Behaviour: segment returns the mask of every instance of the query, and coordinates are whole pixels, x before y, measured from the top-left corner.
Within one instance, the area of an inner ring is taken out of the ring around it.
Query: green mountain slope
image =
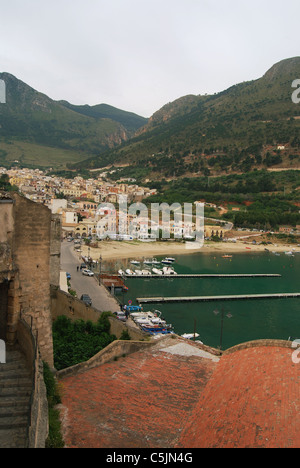
[[[87,159],[93,155],[97,155],[106,150],[120,144],[131,136],[134,130],[145,123],[145,119],[133,118],[132,114],[110,107],[103,109],[102,113],[96,111],[96,105],[94,112],[84,113],[81,108],[67,103],[53,101],[45,95],[40,93],[8,73],[0,73],[0,79],[6,83],[6,104],[0,104],[0,165],[10,162],[15,159],[21,160],[24,165],[33,163],[33,159],[40,166],[48,166],[61,167],[68,163]],[[32,157],[32,153],[40,153],[39,158]],[[126,120],[128,116],[128,127]],[[56,149],[60,151],[50,151]]]
[[[127,163],[139,170],[143,167],[144,173],[171,177],[186,174],[214,174],[230,172],[243,172],[256,168],[269,167],[273,165],[293,167],[299,165],[298,152],[300,155],[300,105],[292,103],[292,82],[300,76],[300,57],[285,60],[275,65],[260,79],[235,85],[221,93],[205,96],[185,96],[165,106],[153,115],[146,126],[137,133],[135,137],[124,143],[117,148],[104,154],[99,158],[93,158],[86,162],[91,167],[102,167],[110,162],[116,165]],[[280,156],[277,151],[277,145],[284,145],[286,149]]]
[[[148,121],[149,120],[136,114],[121,110],[106,104],[101,104],[93,106],[84,105],[82,106],[77,105],[73,105],[65,101],[60,101],[61,104],[67,108],[84,115],[98,119],[110,119],[121,124],[127,131],[133,134],[140,128],[147,124]]]

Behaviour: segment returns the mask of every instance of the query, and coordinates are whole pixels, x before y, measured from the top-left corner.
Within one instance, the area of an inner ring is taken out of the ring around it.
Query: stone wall
[[[53,322],[58,317],[63,315],[73,320],[77,320],[81,319],[85,321],[89,320],[95,323],[97,322],[101,314],[99,311],[87,305],[69,294],[62,291],[59,288],[51,287],[51,309]],[[134,327],[127,326],[127,324],[113,317],[109,318],[111,325],[111,334],[114,334],[118,339],[124,330],[128,330],[130,336],[132,340],[144,340],[148,336],[140,330]]]
[[[59,286],[60,282],[60,268],[61,246],[61,237],[62,229],[61,216],[56,214],[52,214],[51,220],[50,235],[51,239],[50,246],[50,284],[55,286]]]
[[[4,279],[8,279],[8,274],[13,270],[12,255],[12,246],[14,225],[13,210],[13,200],[9,199],[1,199],[0,202],[0,281],[1,283]]]
[[[146,350],[155,345],[155,342],[127,341],[118,340],[113,342],[104,349],[91,358],[90,360],[62,370],[57,372],[57,377],[62,378],[68,376],[77,374],[112,361],[120,357],[137,352],[141,350]]]
[[[26,318],[30,319],[33,327],[33,332],[38,331],[38,343],[43,359],[47,361],[51,366],[53,362],[52,325],[51,319],[50,296],[50,251],[51,229],[51,220],[52,216],[51,212],[47,207],[33,202],[14,193],[15,206],[14,211],[14,243],[13,247],[14,261],[19,273],[19,286],[21,289],[19,297],[20,308]]]
[[[60,220],[52,218],[52,213],[47,207],[33,202],[14,192],[7,195],[1,193],[0,202],[0,283],[8,283],[5,333],[7,342],[13,345],[17,338],[17,328],[21,313],[28,324],[32,325],[33,333],[37,332],[39,348],[43,359],[53,366],[52,326],[50,300],[50,284],[52,280],[57,283],[59,276],[59,270],[60,232]]]

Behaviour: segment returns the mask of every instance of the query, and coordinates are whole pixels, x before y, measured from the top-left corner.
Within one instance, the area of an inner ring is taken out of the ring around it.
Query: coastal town
[[[170,225],[170,218],[166,219],[158,217],[156,221],[148,216],[137,212],[127,213],[122,217],[118,208],[121,196],[126,201],[126,205],[142,203],[149,197],[156,194],[157,190],[137,185],[135,179],[121,179],[114,183],[108,180],[109,173],[103,172],[96,178],[85,179],[78,176],[71,179],[51,175],[39,169],[32,169],[15,167],[9,170],[0,167],[0,176],[8,175],[10,184],[18,189],[27,199],[47,206],[53,214],[61,215],[62,221],[62,231],[63,237],[89,238],[94,241],[107,239],[116,240],[130,240],[137,239],[146,241],[157,240],[160,236],[158,232],[166,229],[168,233],[167,237],[171,239],[178,238],[192,240],[196,225],[193,215],[178,218],[174,217],[173,221]],[[233,227],[217,221],[217,223],[212,222],[205,233],[207,237],[215,236],[222,238],[227,230]],[[122,231],[123,236],[118,235]],[[131,226],[131,231],[127,226]]]
[[[151,252],[156,253],[174,253],[174,249],[181,250],[182,245],[169,243],[168,248],[157,244],[155,251],[152,244],[156,240],[182,240],[188,242],[195,239],[195,233],[197,229],[195,215],[188,216],[181,212],[177,218],[175,210],[173,214],[169,212],[167,217],[147,212],[144,213],[138,209],[140,204],[145,207],[148,198],[157,194],[157,189],[138,185],[135,179],[129,178],[121,178],[116,181],[110,180],[110,169],[97,172],[94,178],[84,178],[80,176],[76,176],[72,179],[54,175],[48,170],[22,168],[17,165],[9,169],[0,166],[0,177],[5,176],[9,178],[9,183],[28,199],[48,207],[53,214],[61,216],[62,238],[73,238],[88,239],[92,242],[91,246],[96,246],[97,241],[131,241],[135,239],[145,243],[152,243]],[[204,240],[223,241],[223,247],[226,251],[225,243],[230,244],[230,249],[236,250],[241,242],[249,242],[258,247],[265,243],[267,233],[270,237],[270,230],[247,229],[235,228],[233,223],[222,220],[222,215],[229,208],[225,205],[218,206],[206,200],[194,201],[195,206],[203,203],[204,208],[219,213],[218,219],[205,217],[202,227]],[[275,235],[290,235],[298,238],[300,231],[300,226],[280,226]],[[129,246],[128,245],[114,248],[116,256],[118,250],[122,249],[121,255],[128,256],[141,249],[139,245]],[[126,200],[126,212],[120,211],[120,200]],[[111,250],[107,244],[102,253],[111,256]],[[144,244],[141,250],[150,249],[149,245]],[[240,211],[240,207],[234,206],[231,211]],[[135,206],[135,211],[128,210],[129,205]]]

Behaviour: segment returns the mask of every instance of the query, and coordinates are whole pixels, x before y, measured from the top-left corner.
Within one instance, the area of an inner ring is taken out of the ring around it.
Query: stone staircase
[[[17,348],[10,348],[6,350],[6,364],[0,364],[0,448],[26,448],[28,445],[27,432],[29,423],[30,407],[30,403],[32,388],[32,379],[23,355]]]

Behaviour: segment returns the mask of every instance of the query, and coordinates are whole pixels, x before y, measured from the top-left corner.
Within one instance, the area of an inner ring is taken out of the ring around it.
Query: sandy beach
[[[102,241],[97,248],[90,248],[83,245],[81,255],[86,256],[90,255],[93,260],[99,260],[101,254],[103,260],[109,259],[137,259],[150,258],[160,256],[169,256],[190,254],[197,253],[219,253],[228,254],[264,252],[266,248],[275,252],[284,252],[294,250],[300,253],[300,248],[295,245],[271,244],[273,245],[254,245],[250,242],[238,241],[236,243],[226,242],[206,242],[202,248],[188,248],[186,244],[182,243],[169,241],[165,242],[154,242],[146,243],[138,241],[127,242],[107,241]]]

